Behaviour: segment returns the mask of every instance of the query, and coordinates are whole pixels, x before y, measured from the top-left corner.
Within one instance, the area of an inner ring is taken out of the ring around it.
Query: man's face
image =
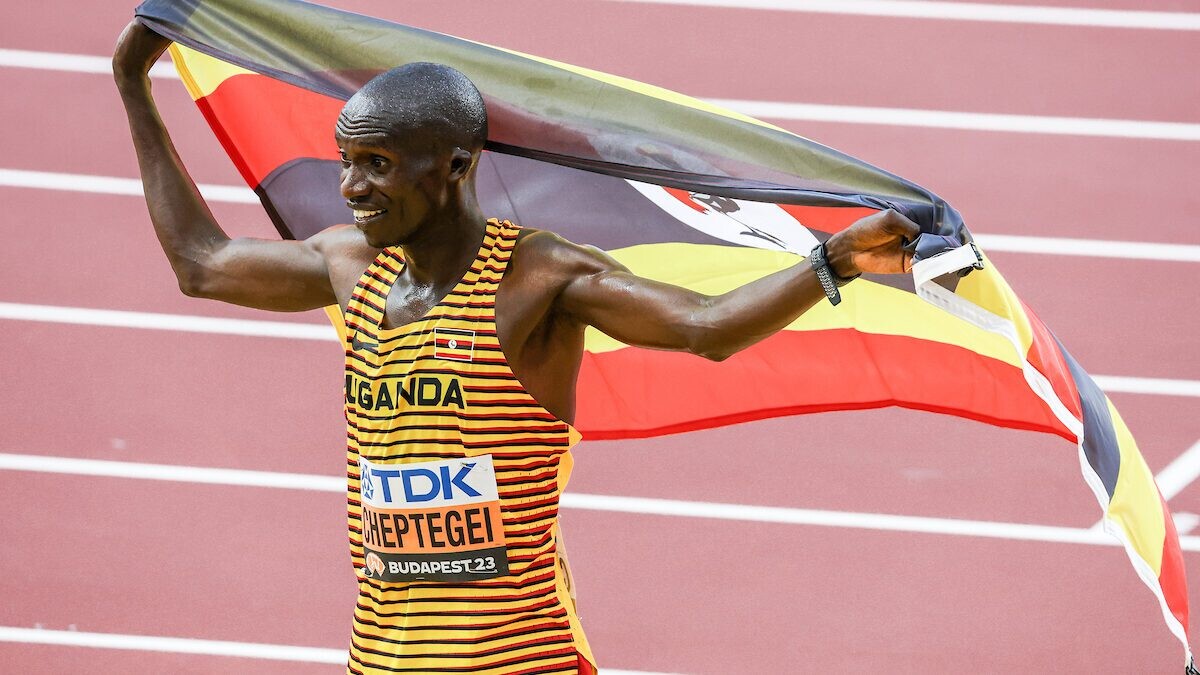
[[[436,211],[446,204],[448,169],[431,148],[422,147],[419,134],[411,134],[407,140],[394,133],[368,128],[362,133],[339,131],[335,137],[341,153],[341,193],[354,213],[354,221],[372,247],[381,248],[402,244],[411,240],[421,229],[431,211]]]

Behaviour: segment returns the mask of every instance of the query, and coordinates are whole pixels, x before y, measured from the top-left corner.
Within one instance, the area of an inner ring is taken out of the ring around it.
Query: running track
[[[1182,653],[1119,547],[1030,540],[1031,532],[1075,532],[1096,522],[1099,510],[1079,475],[1075,449],[1059,440],[922,413],[888,410],[796,417],[640,442],[584,442],[569,493],[791,508],[791,522],[683,517],[620,501],[637,512],[615,513],[581,497],[563,518],[589,636],[604,668],[684,673],[846,672],[1178,672]],[[1093,374],[1155,381],[1111,379],[1113,396],[1156,473],[1172,465],[1172,507],[1188,533],[1200,514],[1199,459],[1180,456],[1200,440],[1200,356],[1196,214],[1200,209],[1200,140],[1136,137],[1140,122],[1171,122],[1195,135],[1200,126],[1200,32],[702,7],[683,4],[580,0],[379,3],[335,2],[343,7],[620,74],[707,98],[1063,118],[1122,120],[1106,136],[804,120],[789,107],[774,122],[927,185],[955,204],[975,230],[986,234],[1150,242],[1169,259],[991,253],[1014,287]],[[0,358],[0,459],[32,455],[36,470],[0,470],[0,627],[213,640],[336,649],[345,647],[353,588],[344,542],[344,500],[335,491],[55,474],[50,456],[141,463],[337,476],[341,471],[340,352],[333,342],[0,319],[7,346]],[[81,192],[77,180],[22,173],[41,187],[0,186],[4,249],[0,302],[321,325],[320,315],[270,316],[180,296],[137,197]],[[0,66],[1,169],[133,178],[137,173],[116,94],[105,75]],[[0,641],[0,671],[29,673],[120,672],[339,672],[328,651],[297,653],[308,662]],[[126,2],[6,1],[0,7],[0,48],[105,56],[132,9]],[[234,186],[239,180],[177,81],[157,80],[156,93],[182,154],[198,182]],[[865,517],[866,528],[820,525],[844,512],[1055,526],[1069,530],[1002,529],[995,538],[885,528],[883,518]],[[236,234],[271,235],[266,219],[253,204],[215,203],[216,215]],[[1058,4],[1088,9],[1184,11],[1195,6],[1183,0],[1075,0]],[[1194,607],[1200,607],[1200,539],[1186,538]]]

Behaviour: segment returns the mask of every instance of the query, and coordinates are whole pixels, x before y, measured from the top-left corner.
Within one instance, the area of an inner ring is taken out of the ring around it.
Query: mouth
[[[386,209],[372,210],[365,210],[353,209],[353,214],[356,224],[362,225],[367,223],[386,213]]]

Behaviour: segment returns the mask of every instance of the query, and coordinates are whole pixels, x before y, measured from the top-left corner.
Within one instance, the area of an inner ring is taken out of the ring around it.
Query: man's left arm
[[[826,296],[808,259],[720,295],[711,296],[637,276],[602,252],[593,249],[581,254],[556,301],[556,308],[624,343],[635,346],[690,352],[718,362],[782,329]],[[917,225],[895,211],[887,210],[863,218],[847,229],[834,235],[825,245],[831,270],[844,279],[863,272],[880,274],[908,272],[911,268],[912,256],[903,246],[920,234]]]

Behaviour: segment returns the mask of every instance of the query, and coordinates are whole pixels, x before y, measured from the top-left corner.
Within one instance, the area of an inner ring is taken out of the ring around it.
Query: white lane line
[[[748,9],[757,9],[870,16],[1076,26],[1169,30],[1200,30],[1200,13],[1100,9],[1045,6],[1024,6],[984,3],[904,0],[618,0],[626,2]]]
[[[292,489],[339,493],[346,489],[346,479],[321,475],[148,463],[0,453],[0,470],[80,475],[235,486]]]
[[[97,74],[112,75],[112,57],[38,51],[7,49],[0,49],[0,67],[9,67],[72,72],[84,74]],[[173,79],[178,80],[179,76],[169,60],[163,60],[152,67],[150,73],[152,78]]]
[[[1200,524],[1200,514],[1185,512],[1172,512],[1172,519],[1176,528],[1177,534],[1182,535],[1188,534]]]
[[[972,234],[986,252],[1013,252],[1073,256],[1188,262],[1200,262],[1200,245],[1151,243],[1151,242],[1104,240],[1051,237],[989,234]]]
[[[1177,122],[1045,116],[970,112],[761,101],[709,98],[709,102],[754,117],[775,120],[794,120],[839,123],[919,127],[998,132],[1191,141],[1200,141],[1200,124]]]
[[[345,664],[347,657],[347,650],[296,646],[152,636],[100,633],[0,626],[0,642],[84,647],[207,655],[332,664]]]
[[[567,492],[560,499],[564,508],[607,512],[815,526],[1029,541],[1114,546],[1121,546],[1117,540],[1100,531],[1068,527],[957,519],[823,510],[574,493]],[[0,470],[83,475],[308,490],[339,493],[345,490],[344,479],[326,476],[97,460],[81,460],[65,457],[0,453]],[[1180,537],[1184,550],[1200,552],[1200,537]]]
[[[260,337],[266,337],[336,342],[340,339],[331,325],[274,321],[248,320],[198,316],[54,306],[0,302],[0,319],[98,326]]]
[[[144,197],[142,181],[138,179],[66,173],[8,169],[0,168],[0,186],[35,189]],[[260,203],[253,191],[246,187],[204,184],[199,184],[198,187],[203,197],[209,201],[248,204],[256,204]]]
[[[1164,499],[1169,500],[1177,495],[1200,476],[1200,441],[1197,442],[1160,471],[1155,478]]]
[[[897,108],[709,98],[709,102],[753,116],[770,119],[955,129],[963,130],[1191,141],[1200,141],[1200,124],[1179,122],[1025,115]],[[98,67],[100,62],[108,63],[107,57],[21,51],[17,50],[0,50],[0,66],[37,68],[82,73],[108,72]],[[165,71],[151,71],[165,78]]]
[[[298,323],[275,321],[235,319],[172,314],[0,302],[0,320],[7,320],[200,333],[338,342],[339,338],[332,327],[324,324]],[[1106,393],[1125,393],[1193,397],[1200,397],[1200,381],[1158,378],[1094,375],[1093,378]]]
[[[1094,375],[1093,378],[1099,387],[1107,393],[1151,394],[1188,397],[1200,397],[1200,381],[1158,378],[1149,378],[1118,376]]]
[[[977,241],[988,251],[1165,261],[1200,262],[1200,245],[1110,240],[973,233]],[[0,187],[14,187],[144,197],[140,179],[8,169],[0,168]],[[237,186],[202,184],[198,187],[208,201],[247,204],[259,204],[257,196],[248,188]]]
[[[1200,476],[1200,441],[1198,441],[1176,458],[1156,475],[1155,479],[1164,500],[1168,501],[1177,495]],[[1200,520],[1195,514],[1172,514],[1180,534],[1193,529]],[[1102,532],[1105,522],[1103,518],[1091,526],[1089,531]]]
[[[341,665],[346,663],[348,652],[344,649],[337,649],[171,637],[102,633],[34,628],[0,626],[0,642],[62,646],[220,656]],[[665,673],[604,668],[602,672],[613,675],[670,675]]]

